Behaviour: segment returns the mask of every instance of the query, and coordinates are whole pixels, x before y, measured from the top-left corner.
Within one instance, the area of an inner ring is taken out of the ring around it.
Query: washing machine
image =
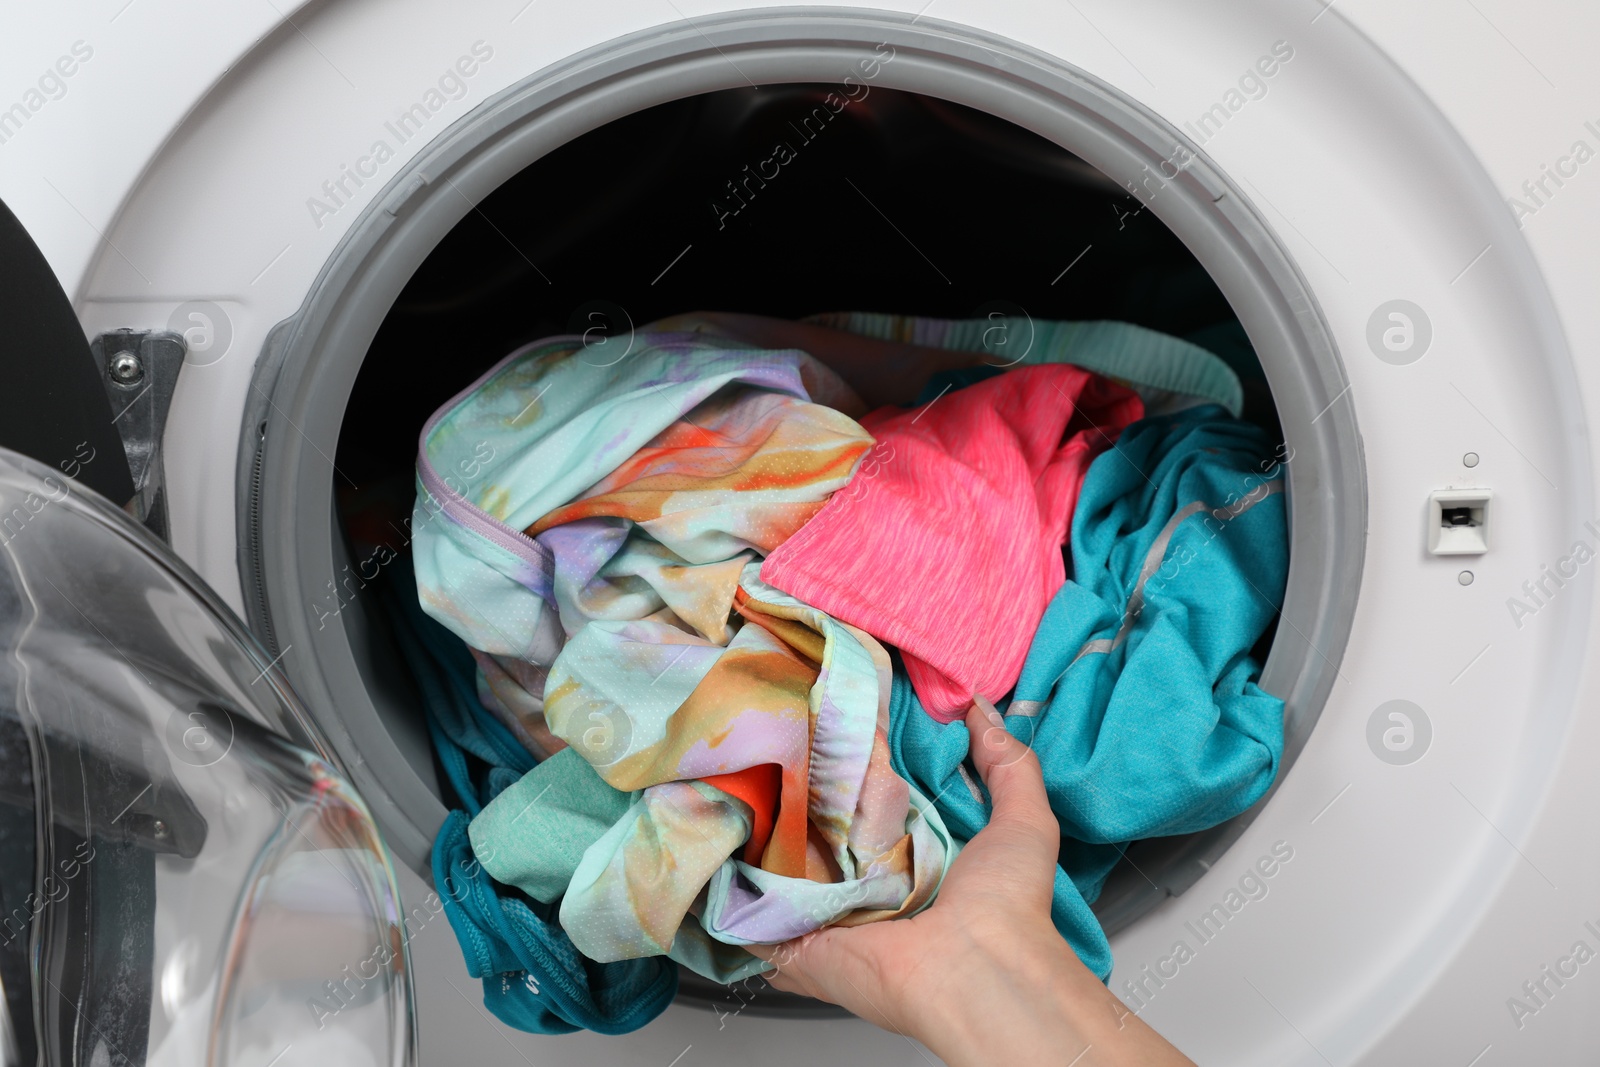
[[[407,667],[371,594],[387,565],[368,505],[407,470],[428,413],[521,341],[566,332],[618,347],[652,318],[702,307],[793,317],[834,309],[1000,318],[1014,351],[1032,319],[1111,317],[1208,337],[1242,369],[1246,410],[1278,435],[1290,500],[1290,576],[1261,683],[1286,702],[1286,752],[1273,790],[1246,813],[1206,833],[1133,844],[1095,905],[1116,956],[1109,988],[1199,1064],[1587,1064],[1600,1054],[1600,730],[1594,623],[1600,528],[1590,427],[1600,410],[1600,109],[1586,44],[1600,38],[1600,14],[1572,2],[1240,0],[1229,4],[923,0],[880,6],[692,0],[339,0],[237,6],[171,0],[101,0],[11,13],[0,53],[0,191],[7,340],[0,354],[0,533],[7,621],[7,912],[5,1056],[42,1062],[645,1064],[933,1063],[917,1043],[794,996],[689,981],[663,1016],[626,1037],[523,1035],[489,1017],[440,910],[426,860],[447,805]]]

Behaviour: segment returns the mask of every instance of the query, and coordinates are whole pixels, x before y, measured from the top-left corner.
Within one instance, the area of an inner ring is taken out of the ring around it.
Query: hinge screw
[[[144,367],[139,357],[131,351],[123,351],[113,356],[108,365],[110,377],[119,384],[130,385],[137,383],[144,376]]]

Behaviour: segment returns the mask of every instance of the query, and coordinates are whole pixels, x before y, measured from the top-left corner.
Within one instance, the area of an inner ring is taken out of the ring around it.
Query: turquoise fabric
[[[1242,325],[1235,319],[1215,323],[1187,333],[1184,339],[1217,355],[1233,370],[1241,382],[1265,382],[1265,373]]]
[[[988,353],[990,366],[1001,368],[1051,363],[1069,363],[1133,386],[1153,409],[1163,407],[1159,393],[1177,394],[1219,404],[1236,417],[1242,410],[1244,395],[1238,375],[1223,359],[1191,341],[1121,321],[1059,321],[997,316],[981,319],[951,320],[859,312],[821,314],[807,320],[863,336],[953,350]]]
[[[1055,596],[1037,632],[1016,689],[1004,709],[1007,730],[1037,750],[1064,840],[1053,915],[1062,934],[1090,967],[1103,976],[1110,970],[1109,946],[1089,907],[1128,841],[1204,830],[1244,811],[1270,787],[1282,754],[1282,701],[1257,687],[1260,668],[1249,653],[1280,610],[1289,564],[1283,474],[1266,433],[1209,405],[1135,423],[1089,467],[1070,536],[1073,575]],[[989,802],[978,779],[964,766],[969,740],[964,723],[939,724],[924,714],[904,676],[897,674],[892,692],[890,744],[894,768],[936,802],[952,834],[964,841],[988,823]]]

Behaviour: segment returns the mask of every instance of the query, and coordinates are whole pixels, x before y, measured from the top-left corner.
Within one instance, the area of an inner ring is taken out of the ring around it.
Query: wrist
[[[939,984],[938,992],[919,1000],[911,1032],[952,1067],[993,1063],[1000,1054],[1018,1067],[1032,1063],[1060,1063],[1062,1051],[1070,1058],[1087,1045],[1099,1022],[1116,1023],[1106,1003],[1107,991],[1051,926],[1040,930],[996,929],[994,938],[976,934],[967,950],[956,956],[958,972]],[[1105,1021],[1089,1017],[1096,1012],[1107,1015]]]
[[[1018,1067],[1072,1063],[1079,1067],[1139,1064],[1143,1067],[1194,1065],[1131,1012],[1077,957],[1051,926],[1027,936],[987,943],[972,958],[972,966],[962,965],[961,988],[929,1001],[923,1030],[913,1033],[951,1067],[983,1067],[1000,1061]]]

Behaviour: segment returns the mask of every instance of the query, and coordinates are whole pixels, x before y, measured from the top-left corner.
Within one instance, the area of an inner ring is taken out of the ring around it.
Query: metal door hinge
[[[169,332],[119,330],[99,335],[91,343],[91,351],[113,409],[113,423],[120,435],[136,491],[126,507],[133,517],[165,541],[169,536],[162,456],[162,437],[177,379],[187,353],[183,336]]]

